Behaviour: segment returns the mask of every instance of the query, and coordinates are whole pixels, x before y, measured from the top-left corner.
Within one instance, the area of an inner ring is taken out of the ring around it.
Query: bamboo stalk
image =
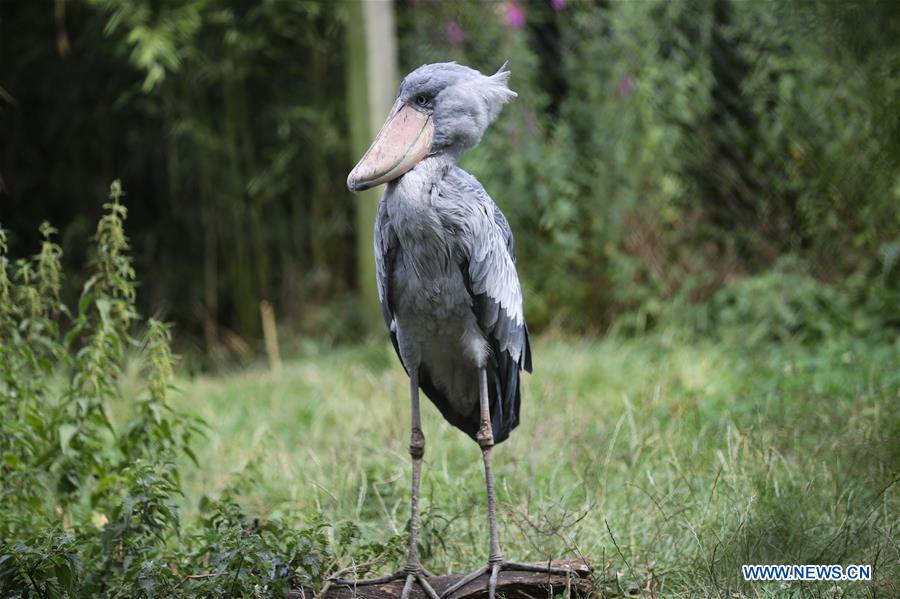
[[[259,305],[266,350],[268,357],[271,371],[275,374],[280,374],[282,367],[280,355],[276,324],[273,307],[268,301],[262,300]]]

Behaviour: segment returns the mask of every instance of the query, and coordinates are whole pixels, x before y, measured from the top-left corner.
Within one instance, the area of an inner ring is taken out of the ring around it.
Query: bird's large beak
[[[352,191],[361,191],[392,180],[399,177],[411,169],[427,155],[433,136],[433,124],[431,116],[404,104],[399,99],[392,108],[386,121],[367,152],[349,174],[347,181],[348,188]]]

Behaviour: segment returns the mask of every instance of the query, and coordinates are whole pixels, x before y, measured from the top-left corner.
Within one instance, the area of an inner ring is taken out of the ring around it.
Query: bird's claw
[[[418,572],[411,572],[407,574],[406,582],[403,590],[401,594],[401,599],[408,599],[414,582],[418,582],[419,585],[425,593],[430,599],[440,599],[440,598],[427,579],[420,567]]]
[[[440,599],[447,599],[456,591],[487,572],[490,566],[484,566],[466,575],[461,579],[449,587],[441,594]]]
[[[535,572],[566,576],[572,574],[572,570],[544,565],[526,564],[503,560],[490,562],[468,574],[447,589],[440,595],[440,599],[449,599],[458,590],[485,574],[489,574],[487,587],[489,599],[495,599],[497,582],[501,570],[514,570]]]
[[[405,579],[405,583],[401,595],[401,599],[409,599],[410,594],[413,584],[417,582],[429,599],[441,599],[427,580],[427,572],[419,563],[407,563],[403,568],[390,574],[383,576],[374,578],[354,580],[349,579],[337,578],[330,579],[330,584],[349,587],[368,586],[380,584],[384,584],[401,579]]]

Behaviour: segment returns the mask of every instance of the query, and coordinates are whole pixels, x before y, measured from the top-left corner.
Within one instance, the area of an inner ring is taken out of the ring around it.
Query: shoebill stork
[[[473,572],[445,592],[445,597],[479,576],[488,574],[489,595],[493,599],[500,569],[524,569],[561,573],[565,570],[528,566],[504,560],[498,537],[491,453],[493,446],[507,439],[519,422],[521,369],[531,372],[532,361],[516,264],[514,241],[507,219],[476,179],[456,165],[463,153],[477,144],[490,123],[516,94],[508,88],[509,71],[503,67],[491,77],[453,62],[420,66],[404,79],[386,121],[368,150],[346,180],[352,192],[386,184],[375,221],[375,255],[378,296],[390,337],[410,380],[412,485],[409,545],[405,568],[389,576],[340,583],[357,585],[376,584],[406,578],[402,598],[406,599],[416,581],[432,599],[438,599],[420,563],[417,549],[419,484],[425,440],[420,421],[419,390],[423,391],[449,422],[477,442],[483,454],[490,539],[487,565]]]

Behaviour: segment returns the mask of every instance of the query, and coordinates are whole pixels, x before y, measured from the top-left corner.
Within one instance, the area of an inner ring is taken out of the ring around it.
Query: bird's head
[[[443,154],[455,160],[465,151],[478,143],[487,127],[499,114],[504,104],[517,95],[507,85],[510,74],[505,65],[494,75],[486,76],[476,70],[452,62],[423,65],[409,74],[401,83],[397,98],[381,130],[366,153],[348,176],[347,185],[353,191],[361,191],[398,178],[428,156]]]

